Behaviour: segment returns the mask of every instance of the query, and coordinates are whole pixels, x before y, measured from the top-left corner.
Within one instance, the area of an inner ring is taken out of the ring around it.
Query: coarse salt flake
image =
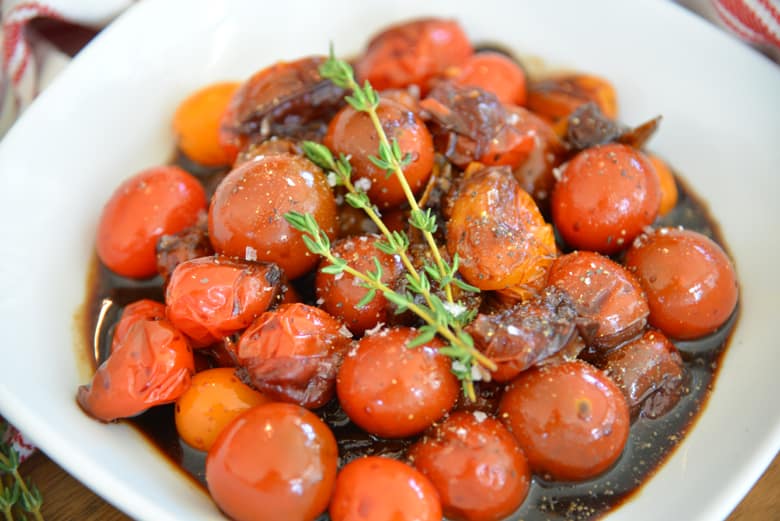
[[[475,411],[474,410],[473,415],[475,419],[478,423],[481,423],[487,419],[487,414],[481,411]]]
[[[250,246],[246,246],[245,251],[245,260],[250,261],[257,261],[257,250]]]

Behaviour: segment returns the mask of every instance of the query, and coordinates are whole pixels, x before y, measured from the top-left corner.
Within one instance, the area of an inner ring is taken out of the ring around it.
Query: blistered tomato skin
[[[553,222],[563,238],[570,247],[612,254],[627,248],[640,233],[656,219],[661,201],[660,183],[654,167],[642,153],[625,145],[613,143],[589,148],[576,155],[562,170],[561,177],[553,189],[552,198],[552,210]]]
[[[204,190],[195,177],[175,166],[162,166],[145,170],[124,181],[115,191],[103,209],[97,230],[96,247],[99,258],[110,270],[122,276],[141,279],[151,277],[157,273],[155,248],[158,239],[163,235],[177,232],[194,224],[197,220],[198,212],[206,208],[206,198]]]
[[[192,341],[193,348],[205,347],[249,326],[253,320],[273,304],[281,287],[281,273],[277,265],[242,261],[217,256],[199,258],[179,264],[173,272],[166,290],[166,313],[169,320]]]
[[[127,336],[132,326],[140,321],[147,320],[151,321],[165,319],[166,317],[164,304],[148,299],[144,299],[134,302],[125,307],[120,318],[115,327],[111,347],[111,354],[124,343]]]
[[[413,83],[426,90],[430,79],[444,72],[448,67],[461,64],[473,54],[473,49],[467,36],[457,22],[443,19],[422,19],[392,26],[375,36],[370,42],[366,51],[355,65],[356,78],[361,85],[367,79],[376,90],[407,87]]]
[[[609,118],[616,119],[618,110],[616,93],[614,87],[606,79],[586,74],[570,74],[534,82],[529,85],[527,96],[527,105],[530,110],[550,121],[555,122],[568,116],[583,104],[590,102],[596,103],[603,114]]]
[[[302,157],[283,153],[275,155],[269,155],[244,164],[232,171],[217,188],[209,209],[209,234],[215,250],[219,253],[229,256],[276,263],[282,268],[289,279],[297,278],[316,266],[319,258],[308,251],[302,238],[302,233],[294,229],[284,218],[284,214],[291,211],[311,214],[325,233],[331,238],[335,237],[337,230],[337,209],[334,197],[323,172],[314,164]]]
[[[581,481],[597,476],[613,465],[621,455],[628,438],[630,423],[629,410],[622,392],[604,373],[584,362],[574,361],[532,369],[521,374],[505,391],[499,407],[499,417],[518,440],[526,455],[533,471],[545,478],[560,481]]]
[[[393,459],[373,456],[357,459],[347,464],[338,475],[329,511],[332,521],[442,521],[442,509],[436,489],[424,475],[412,467]]]
[[[106,422],[134,416],[153,406],[173,402],[189,388],[194,370],[193,353],[183,335],[165,319],[157,320],[140,319],[133,324],[125,334],[123,340],[97,370],[90,385],[78,387],[77,402],[90,416]]]
[[[661,228],[638,238],[626,254],[625,265],[635,275],[646,292],[650,310],[649,323],[673,338],[688,340],[711,334],[726,322],[736,307],[739,293],[734,267],[723,249],[707,237],[695,231],[672,228]]]
[[[190,388],[176,401],[175,412],[175,424],[180,437],[189,445],[197,450],[208,451],[220,433],[234,418],[253,407],[270,402],[269,398],[246,385],[238,379],[233,368],[214,368],[199,372],[192,379]]]
[[[525,456],[513,435],[498,421],[481,412],[461,412],[454,413],[441,424],[437,425],[410,449],[409,457],[414,466],[430,479],[440,496],[444,513],[449,519],[472,521],[499,521],[514,512],[524,500],[529,488],[531,479],[529,467]]]
[[[244,332],[238,342],[237,355],[241,376],[258,389],[275,399],[294,403],[309,408],[317,408],[326,404],[334,396],[336,374],[342,358],[351,340],[349,333],[344,331],[341,322],[321,309],[303,304],[280,305],[278,309],[264,313]]]
[[[388,176],[386,171],[373,164],[369,158],[378,154],[380,141],[369,115],[348,106],[341,110],[331,121],[324,142],[335,154],[343,154],[348,157],[353,168],[353,183],[364,183],[370,185],[365,189],[371,201],[383,208],[397,207],[407,200],[401,185],[395,174]],[[415,114],[396,102],[383,99],[377,109],[377,114],[389,141],[397,140],[403,155],[410,154],[413,160],[404,170],[404,175],[413,193],[418,196],[431,174],[434,156],[432,138],[424,123]]]
[[[457,380],[450,370],[450,360],[436,350],[444,345],[436,339],[421,346],[408,349],[407,344],[417,336],[417,331],[411,328],[399,327],[363,337],[345,357],[337,378],[337,393],[342,407],[353,422],[370,433],[389,438],[405,437],[421,432],[446,414],[454,406],[460,388]]]
[[[510,105],[524,105],[526,98],[526,80],[525,73],[513,60],[502,54],[494,52],[480,52],[473,55],[459,67],[454,67],[445,74],[455,82],[461,85],[479,87],[495,94],[502,103]]]
[[[208,454],[206,462],[206,481],[211,496],[223,512],[236,521],[274,520],[312,521],[327,508],[336,476],[338,452],[335,438],[325,423],[308,410],[292,404],[268,403],[251,409],[236,418],[220,434]]]

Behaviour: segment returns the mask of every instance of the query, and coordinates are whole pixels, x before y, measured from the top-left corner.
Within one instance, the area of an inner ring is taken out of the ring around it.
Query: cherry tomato
[[[450,360],[436,350],[444,345],[437,338],[413,349],[406,346],[418,335],[413,328],[399,327],[363,337],[345,358],[337,377],[337,392],[342,407],[353,422],[370,433],[389,438],[404,437],[421,432],[447,413],[454,406],[459,390],[458,381],[450,371]]]
[[[393,459],[373,456],[354,460],[343,467],[337,477],[329,512],[332,521],[442,521],[442,509],[436,489],[426,477],[414,468]]]
[[[277,400],[292,402],[308,408],[318,408],[328,402],[334,394],[336,373],[342,357],[350,342],[350,334],[343,330],[341,322],[320,309],[303,304],[280,305],[276,310],[263,313],[242,335],[238,344],[237,357],[243,373],[253,386]]]
[[[621,144],[608,144],[587,149],[581,152],[565,166],[552,194],[552,210],[553,222],[563,238],[570,247],[596,251],[607,254],[615,253],[627,247],[657,216],[661,199],[660,184],[654,168],[641,152]]]
[[[125,307],[119,320],[114,329],[111,347],[111,354],[124,343],[131,328],[134,325],[139,321],[147,320],[151,321],[165,319],[166,317],[164,304],[148,299],[144,299],[134,302]]]
[[[616,93],[614,87],[605,79],[590,74],[570,74],[534,82],[529,85],[527,96],[527,107],[539,115],[553,122],[565,118],[581,105],[590,102],[595,102],[599,107],[602,113],[610,119],[616,119],[618,110]]]
[[[356,75],[359,82],[369,81],[375,89],[401,88],[414,84],[425,90],[430,79],[442,73],[450,66],[461,64],[473,54],[473,49],[464,31],[455,21],[439,19],[422,19],[391,26],[372,38],[364,55],[359,58],[355,66]]]
[[[222,511],[235,521],[250,521],[271,519],[286,520],[313,521],[327,508],[336,476],[338,453],[336,440],[326,424],[310,411],[293,404],[269,403],[252,408],[234,419],[220,434],[208,454],[206,461],[206,480],[210,494]]]
[[[173,272],[166,290],[166,311],[168,319],[181,331],[190,338],[194,347],[205,347],[245,328],[272,304],[280,289],[281,273],[276,265],[234,260],[217,256],[196,259],[179,264]]]
[[[446,73],[455,83],[466,86],[478,87],[495,94],[502,103],[512,105],[524,105],[526,98],[526,78],[524,72],[515,61],[504,55],[496,52],[479,52],[470,57],[458,67],[452,67]]]
[[[451,215],[447,229],[447,247],[450,255],[459,255],[459,272],[467,282],[483,290],[496,290],[522,298],[528,297],[544,285],[547,271],[556,254],[556,249],[552,227],[545,222],[532,198],[521,188],[507,167],[493,167],[480,170],[465,179],[451,208]]]
[[[580,317],[589,323],[581,323],[579,330],[589,345],[604,348],[613,347],[638,334],[646,325],[649,312],[647,300],[637,280],[622,266],[595,252],[578,251],[559,257],[552,265],[549,272],[548,284],[557,287],[567,293],[572,300]]]
[[[528,370],[521,374],[505,391],[499,407],[500,417],[518,440],[526,455],[533,471],[548,479],[563,481],[581,481],[597,476],[609,468],[620,456],[628,438],[630,424],[629,411],[621,391],[605,374],[581,360]]]
[[[317,273],[315,283],[318,300],[324,310],[342,320],[352,333],[359,336],[379,323],[388,323],[388,314],[393,313],[391,306],[381,294],[376,294],[370,302],[361,308],[357,306],[368,292],[353,275],[345,273],[335,276],[322,271],[330,262],[323,260]],[[361,235],[338,240],[332,247],[333,254],[343,259],[352,267],[364,273],[375,270],[374,258],[378,261],[382,269],[382,283],[389,285],[402,273],[403,267],[398,257],[381,252],[374,245],[380,237],[375,235]]]
[[[310,253],[303,242],[302,233],[294,229],[284,218],[284,214],[291,211],[311,214],[325,233],[332,239],[337,231],[337,208],[333,194],[322,171],[307,159],[289,154],[278,154],[265,156],[239,166],[226,177],[216,190],[209,209],[209,235],[216,251],[229,256],[277,263],[290,279],[297,278],[316,266],[319,257]]]
[[[165,319],[158,320],[138,319],[126,333],[123,340],[97,370],[90,385],[78,387],[77,402],[90,416],[106,422],[137,415],[153,406],[173,402],[189,388],[194,370],[193,353],[183,336]]]
[[[236,417],[253,407],[270,402],[269,398],[240,381],[232,368],[216,368],[203,371],[194,375],[190,388],[176,401],[175,414],[175,424],[181,439],[197,450],[208,451],[221,431]]]
[[[339,112],[330,123],[324,142],[334,153],[349,156],[353,169],[353,182],[357,187],[363,186],[372,202],[383,208],[396,207],[405,202],[406,198],[401,185],[395,174],[388,176],[386,170],[380,168],[368,159],[378,156],[379,139],[369,115],[348,106]],[[412,161],[404,170],[404,175],[412,191],[416,196],[424,188],[433,168],[433,145],[432,138],[424,123],[412,112],[401,105],[386,99],[382,99],[376,113],[390,142],[397,139],[402,155],[411,154]]]
[[[157,270],[162,277],[166,284],[177,265],[188,260],[209,256],[215,254],[208,237],[207,218],[207,212],[200,211],[197,223],[174,234],[164,235],[158,240],[156,248]]]
[[[500,521],[517,509],[527,496],[531,478],[527,460],[513,435],[498,421],[481,412],[455,412],[409,449],[409,457],[416,468],[429,478],[440,495],[444,513],[448,518],[471,521]]]
[[[146,278],[157,274],[155,246],[161,235],[175,233],[196,223],[199,210],[206,209],[206,197],[203,188],[193,176],[176,166],[161,166],[142,171],[122,183],[115,191],[104,208],[99,221],[96,243],[97,252],[100,259],[108,268],[122,276],[136,278]]]
[[[636,276],[646,293],[650,310],[649,323],[671,337],[679,339],[694,339],[712,333],[725,323],[735,309],[738,298],[738,288],[734,267],[723,249],[707,237],[694,231],[671,228],[661,228],[639,238],[626,253],[625,265]]]
[[[225,82],[209,85],[197,90],[189,96],[178,106],[173,118],[173,128],[178,147],[187,157],[196,162],[208,166],[216,166],[229,165],[233,159],[221,146],[219,140],[219,132],[222,116],[229,102],[240,84],[236,82]]]
[[[663,216],[669,213],[676,205],[678,198],[678,190],[674,176],[666,163],[659,157],[653,154],[646,154],[649,160],[653,166],[659,179],[661,194],[661,201],[659,209],[659,215]]]
[[[234,169],[245,163],[267,155],[288,154],[302,156],[303,154],[299,144],[289,139],[273,137],[260,143],[250,143],[245,147],[240,150],[233,165]]]

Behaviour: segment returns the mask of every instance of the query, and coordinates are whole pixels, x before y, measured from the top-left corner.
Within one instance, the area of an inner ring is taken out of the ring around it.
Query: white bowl
[[[137,4],[96,39],[34,104],[0,144],[0,217],[4,250],[0,264],[0,314],[2,318],[0,410],[51,457],[97,493],[135,518],[159,521],[222,519],[210,499],[161,457],[135,430],[123,424],[104,425],[87,418],[74,403],[77,386],[88,381],[83,344],[74,346],[74,314],[83,302],[97,219],[104,202],[120,180],[145,167],[168,161],[174,145],[169,127],[175,104],[194,88],[218,80],[244,77],[273,61],[324,52],[332,39],[341,54],[357,52],[376,29],[392,21],[425,14],[457,17],[474,40],[499,42],[517,51],[541,56],[550,63],[604,75],[613,81],[619,94],[623,120],[636,123],[661,112],[665,120],[651,147],[672,161],[710,204],[736,260],[741,284],[742,314],[708,406],[686,440],[639,494],[608,517],[611,521],[665,519],[711,520],[724,518],[764,470],[780,447],[780,355],[774,326],[780,285],[777,235],[780,151],[780,68],[672,3],[648,1],[588,3],[587,8],[575,1],[525,2],[462,1],[326,2],[222,2],[183,0]]]

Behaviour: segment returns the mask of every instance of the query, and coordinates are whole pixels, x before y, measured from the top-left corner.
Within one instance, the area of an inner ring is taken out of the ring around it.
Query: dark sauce
[[[546,482],[535,475],[527,498],[518,510],[506,521],[589,520],[603,516],[630,498],[650,476],[654,474],[693,425],[711,393],[722,357],[739,313],[739,308],[719,331],[704,339],[676,343],[682,354],[689,376],[687,391],[676,407],[663,416],[653,420],[639,418],[632,426],[626,449],[613,468],[596,479],[579,483]],[[86,302],[85,339],[96,367],[107,356],[114,325],[125,305],[143,297],[163,302],[162,280],[158,277],[143,282],[116,276],[95,259]],[[135,427],[175,465],[205,490],[205,453],[192,449],[179,438],[175,427],[173,404],[154,408],[126,422]],[[316,412],[332,429],[339,445],[339,467],[356,458],[367,455],[378,455],[401,459],[415,439],[387,440],[366,433],[352,423],[334,400]],[[701,232],[726,248],[717,225],[711,217],[707,207],[678,177],[678,206],[656,224],[663,226],[680,226]],[[177,157],[177,163],[197,175],[209,192],[224,175],[224,171],[202,169]],[[311,281],[304,278],[294,283],[301,294],[312,299]],[[498,393],[490,389],[483,389],[487,402],[498,400]],[[318,521],[328,520],[327,514],[323,514]]]

